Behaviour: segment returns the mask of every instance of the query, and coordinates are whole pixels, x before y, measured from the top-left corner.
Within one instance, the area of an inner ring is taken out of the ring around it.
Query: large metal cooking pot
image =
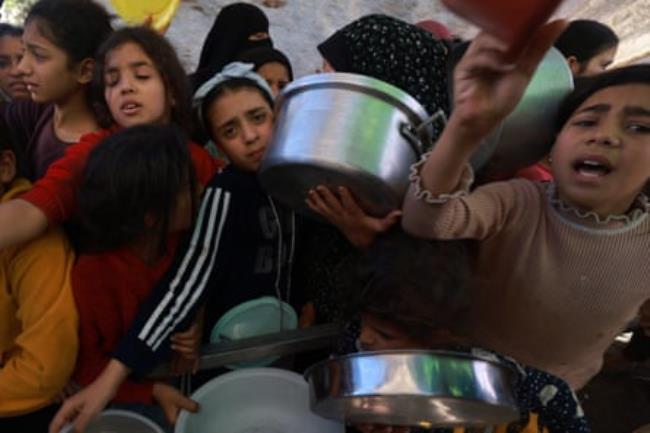
[[[511,422],[520,416],[513,394],[513,386],[516,375],[511,369],[495,360],[462,353],[435,351],[388,351],[359,353],[324,361],[308,369],[305,376],[310,385],[311,409],[323,417],[359,424],[363,423],[428,427],[485,426]]]
[[[502,174],[510,174],[519,169],[533,164],[549,153],[554,141],[555,119],[560,104],[565,96],[573,90],[573,78],[567,62],[557,49],[551,48],[538,67],[521,100],[514,110],[482,144],[472,157],[471,164],[476,169],[486,169],[489,173]]]
[[[387,214],[390,210],[401,207],[403,196],[408,186],[409,168],[421,155],[421,143],[430,143],[432,129],[427,122],[429,117],[425,109],[412,97],[398,88],[377,79],[349,73],[331,73],[307,76],[292,83],[283,91],[277,103],[276,129],[260,169],[260,179],[267,191],[295,209],[306,211],[305,199],[309,190],[321,184],[336,188],[340,186],[347,186],[369,214],[380,216]]]

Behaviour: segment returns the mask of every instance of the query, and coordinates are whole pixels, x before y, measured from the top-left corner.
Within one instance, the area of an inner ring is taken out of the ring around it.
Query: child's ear
[[[93,78],[94,68],[95,64],[95,60],[91,58],[87,58],[82,60],[78,66],[78,76],[77,80],[80,84],[85,85],[91,82]]]
[[[571,71],[573,76],[577,76],[580,72],[581,68],[581,64],[580,63],[575,56],[570,56],[566,59]]]
[[[5,185],[11,183],[15,179],[16,175],[16,160],[15,156],[13,152],[9,150],[5,150],[0,153],[0,184]]]

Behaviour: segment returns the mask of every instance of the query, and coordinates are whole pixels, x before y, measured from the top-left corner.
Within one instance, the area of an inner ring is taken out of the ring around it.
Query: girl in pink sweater
[[[476,343],[563,378],[575,389],[582,387],[601,367],[603,354],[618,332],[636,315],[641,304],[650,297],[650,270],[647,253],[650,242],[650,206],[643,190],[650,178],[650,65],[617,69],[593,78],[567,98],[559,113],[557,138],[551,154],[555,183],[542,184],[520,179],[485,185],[470,192],[473,176],[468,160],[481,142],[515,107],[539,62],[564,25],[558,21],[544,26],[515,64],[504,61],[505,45],[487,34],[479,34],[456,69],[454,79],[454,110],[447,126],[433,150],[413,168],[412,183],[404,204],[403,228],[420,237],[445,239],[466,238],[479,240],[476,282],[472,289],[472,311],[469,328]]]

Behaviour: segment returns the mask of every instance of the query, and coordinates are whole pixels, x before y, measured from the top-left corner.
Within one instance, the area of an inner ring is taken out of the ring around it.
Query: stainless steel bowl
[[[408,183],[409,168],[420,156],[422,143],[430,143],[432,128],[426,123],[429,117],[425,109],[407,93],[383,81],[360,75],[344,73],[332,73],[307,76],[291,83],[282,93],[277,104],[276,128],[260,169],[260,181],[268,192],[295,209],[308,212],[305,201],[309,190],[321,184],[336,188],[340,186],[348,187],[364,209],[372,215],[383,216],[393,209],[400,208]]]
[[[513,393],[515,374],[510,368],[497,361],[468,354],[438,351],[388,351],[360,353],[323,361],[307,370],[305,376],[310,386],[310,399],[312,411],[324,417],[356,424],[369,423],[378,424],[429,427],[479,426],[506,423],[518,419],[519,413]]]

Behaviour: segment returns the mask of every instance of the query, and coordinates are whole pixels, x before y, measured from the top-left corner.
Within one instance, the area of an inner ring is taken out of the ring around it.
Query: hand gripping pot
[[[403,351],[366,352],[325,360],[307,370],[305,376],[310,386],[311,409],[323,417],[344,421],[353,424],[376,424],[430,428],[435,427],[462,427],[489,426],[507,423],[519,419],[519,412],[514,396],[515,372],[494,358],[453,352],[408,350]]]
[[[295,81],[285,88],[277,102],[276,129],[260,169],[261,182],[268,192],[295,209],[309,213],[305,200],[310,189],[322,184],[335,189],[341,186],[348,187],[363,209],[371,215],[382,216],[401,206],[408,184],[410,166],[418,160],[424,147],[430,145],[432,130],[430,122],[434,120],[416,100],[398,88],[377,79],[349,73],[329,73],[308,76]]]

